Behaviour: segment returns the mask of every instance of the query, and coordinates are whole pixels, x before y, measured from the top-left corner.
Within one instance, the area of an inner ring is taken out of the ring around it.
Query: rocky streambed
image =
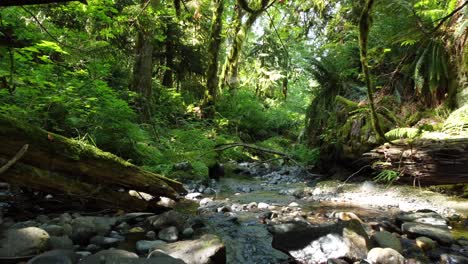
[[[336,182],[316,182],[320,175],[311,175],[296,167],[272,168],[250,164],[239,164],[237,176],[220,180],[209,185],[190,183],[185,186],[190,192],[179,202],[165,201],[173,210],[158,214],[143,212],[124,213],[120,212],[89,214],[77,212],[69,212],[58,214],[42,214],[26,219],[20,219],[6,212],[2,220],[2,239],[0,243],[0,263],[237,263],[451,263],[468,263],[468,203],[418,188],[393,186],[389,187],[377,185],[371,182],[347,184]]]

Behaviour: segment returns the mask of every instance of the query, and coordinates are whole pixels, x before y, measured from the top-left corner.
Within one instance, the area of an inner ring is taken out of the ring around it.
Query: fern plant
[[[398,180],[401,173],[397,171],[391,170],[383,170],[376,176],[372,179],[376,182],[380,182],[388,184],[386,185],[390,185],[392,184],[397,180]]]

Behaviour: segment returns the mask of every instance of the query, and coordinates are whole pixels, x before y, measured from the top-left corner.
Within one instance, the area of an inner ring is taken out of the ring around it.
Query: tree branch
[[[0,168],[0,175],[5,172],[12,166],[25,154],[28,149],[29,145],[27,144],[25,144],[17,153],[15,156],[4,165],[1,167]]]

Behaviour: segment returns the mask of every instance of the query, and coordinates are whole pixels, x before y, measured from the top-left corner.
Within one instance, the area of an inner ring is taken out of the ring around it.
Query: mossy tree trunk
[[[213,0],[213,6],[214,10],[213,13],[210,37],[209,43],[208,56],[208,65],[206,77],[207,79],[205,92],[203,106],[203,112],[206,117],[213,117],[214,113],[214,106],[216,99],[219,79],[218,78],[219,50],[220,51],[222,40],[222,35],[221,37],[223,22],[222,18],[224,10],[224,0]]]
[[[82,142],[66,138],[29,125],[4,116],[0,114],[0,161],[2,165],[7,160],[11,159],[22,146],[28,144],[29,148],[19,161],[0,176],[1,180],[23,187],[39,191],[66,194],[72,197],[96,202],[110,208],[143,209],[154,205],[142,201],[123,193],[116,192],[120,188],[148,193],[156,197],[163,196],[175,199],[185,191],[180,183],[164,177],[144,170],[110,153],[104,152],[95,147],[86,144]]]

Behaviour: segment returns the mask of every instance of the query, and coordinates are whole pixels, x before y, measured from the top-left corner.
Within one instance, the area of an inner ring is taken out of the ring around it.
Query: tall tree
[[[222,80],[221,85],[222,87],[227,86],[234,89],[238,82],[238,70],[240,54],[247,35],[255,22],[260,16],[275,0],[271,2],[268,0],[261,0],[259,9],[254,9],[250,7],[246,0],[237,0],[237,4],[235,8],[236,12],[235,22],[235,31],[229,53],[224,64],[221,76]],[[247,12],[247,18],[245,22],[242,20]]]
[[[204,115],[207,117],[213,117],[214,113],[214,104],[216,99],[219,79],[218,80],[218,75],[219,53],[222,41],[222,37],[221,34],[222,30],[223,22],[222,18],[224,10],[224,0],[213,0],[214,9],[212,19],[212,23],[208,51],[208,65],[206,77],[207,79],[206,88],[204,97],[203,108]]]
[[[152,78],[153,60],[152,56],[153,50],[151,30],[144,25],[137,23],[138,32],[135,50],[135,61],[133,69],[133,74],[131,87],[137,94],[136,108],[140,114],[141,121],[148,122],[151,118],[151,109],[152,87]],[[147,8],[151,0],[142,0],[141,3],[142,12]]]

